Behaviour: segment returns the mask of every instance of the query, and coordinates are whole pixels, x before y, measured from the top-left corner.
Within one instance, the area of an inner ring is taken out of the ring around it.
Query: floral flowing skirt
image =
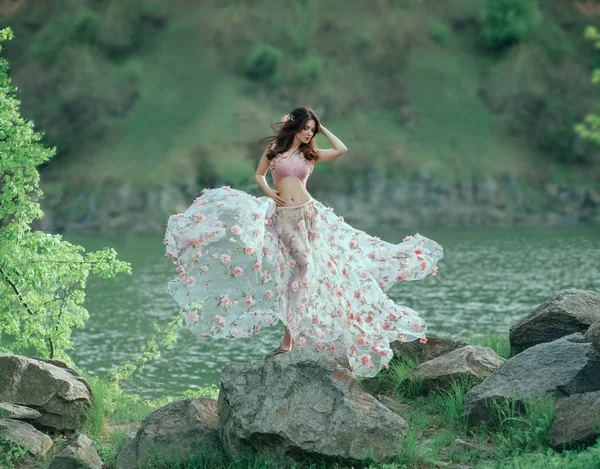
[[[330,208],[313,198],[304,204],[291,207],[277,207],[272,198],[255,196],[224,186],[205,190],[185,212],[170,216],[165,236],[166,254],[176,265],[178,276],[169,282],[168,289],[180,306],[187,326],[200,337],[241,338],[257,333],[264,327],[276,325],[280,321],[286,325],[297,346],[310,347],[335,359],[346,358],[355,375],[372,377],[392,359],[390,341],[426,340],[426,325],[416,312],[408,307],[394,303],[385,292],[396,282],[420,279],[437,273],[437,263],[443,256],[443,246],[419,234],[408,236],[399,244],[388,243],[348,224]]]

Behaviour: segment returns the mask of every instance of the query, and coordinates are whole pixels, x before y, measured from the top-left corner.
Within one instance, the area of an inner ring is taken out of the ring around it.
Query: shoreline
[[[453,182],[437,180],[424,176],[406,183],[395,181],[381,173],[375,173],[349,181],[347,191],[335,192],[323,189],[327,184],[317,178],[310,196],[331,207],[349,223],[366,229],[384,224],[393,228],[399,228],[419,226],[425,228],[441,227],[530,226],[575,226],[600,225],[600,190],[589,188],[569,188],[561,184],[548,182],[536,188],[520,183],[513,177],[491,177]],[[169,215],[185,210],[200,193],[203,187],[192,179],[179,184],[160,188],[140,189],[120,181],[107,181],[81,191],[54,181],[40,181],[45,196],[41,203],[45,216],[34,224],[34,228],[48,232],[67,233],[163,233]],[[250,187],[235,187],[258,196],[263,196],[255,186]],[[227,182],[217,182],[207,187],[219,187]]]

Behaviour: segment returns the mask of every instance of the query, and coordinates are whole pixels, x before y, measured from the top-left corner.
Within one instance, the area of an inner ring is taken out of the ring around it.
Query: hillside
[[[6,51],[25,114],[47,133],[47,143],[58,146],[58,156],[41,172],[47,190],[83,191],[91,182],[126,181],[138,188],[163,187],[193,178],[206,185],[223,180],[243,188],[253,183],[253,174],[272,123],[297,104],[313,107],[328,127],[351,149],[345,157],[315,169],[315,185],[329,184],[342,191],[352,175],[376,168],[401,181],[423,173],[442,181],[508,175],[534,184],[544,181],[599,187],[600,171],[596,149],[576,136],[571,127],[596,107],[598,92],[590,83],[591,70],[600,63],[600,55],[584,37],[585,26],[600,23],[600,11],[595,2],[540,1],[541,22],[521,41],[495,48],[483,45],[482,38],[484,0],[438,0],[317,1],[280,2],[276,1],[162,0],[129,3],[62,0],[51,3],[40,0],[24,0],[0,3],[1,22],[14,28],[16,36]],[[266,44],[275,47],[281,64],[272,77],[251,76],[246,61],[256,48]],[[326,147],[323,136],[317,142]]]

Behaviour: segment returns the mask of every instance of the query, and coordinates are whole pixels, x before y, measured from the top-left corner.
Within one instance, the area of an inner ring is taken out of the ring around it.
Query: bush
[[[430,38],[436,42],[441,45],[446,45],[448,42],[450,37],[451,31],[447,24],[439,21],[433,21],[429,27],[429,34]]]
[[[374,38],[369,31],[364,30],[360,30],[354,34],[354,45],[356,49],[361,50],[365,50],[371,48],[375,42]]]
[[[281,82],[283,54],[281,50],[276,47],[266,44],[262,44],[253,49],[247,59],[244,66],[244,75],[249,78],[255,80],[264,80],[268,82],[272,85],[277,85]]]
[[[483,42],[487,47],[494,48],[502,48],[525,39],[531,32],[541,24],[542,17],[536,0],[485,0],[482,15],[482,38]]]
[[[323,69],[323,63],[320,57],[316,56],[312,56],[305,59],[299,64],[298,68],[297,73],[294,80],[296,84],[305,85],[309,85],[318,79],[322,75]]]
[[[9,440],[3,439],[5,438],[0,438],[0,467],[7,469],[13,469],[20,466],[15,466],[15,462],[19,462],[24,460],[27,453],[27,446],[23,447]]]

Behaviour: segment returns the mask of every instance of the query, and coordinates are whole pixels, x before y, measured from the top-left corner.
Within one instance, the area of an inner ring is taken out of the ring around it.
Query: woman
[[[266,196],[259,198],[227,186],[216,189],[206,189],[185,212],[170,217],[165,238],[168,257],[177,265],[178,277],[169,282],[169,289],[184,311],[187,325],[201,337],[246,337],[281,321],[287,326],[280,347],[269,355],[287,351],[297,345],[314,349],[336,359],[345,358],[355,375],[372,377],[392,359],[390,341],[426,340],[426,327],[419,315],[410,308],[395,304],[385,293],[396,281],[420,279],[437,273],[437,263],[443,256],[442,246],[418,234],[405,237],[402,243],[392,244],[354,228],[307,192],[305,184],[315,164],[338,157],[347,151],[345,145],[319,122],[317,115],[310,108],[297,108],[283,118],[283,125],[263,154],[254,177]],[[316,148],[313,137],[320,132],[329,140],[334,149],[325,150]],[[268,169],[272,173],[275,189],[269,187],[264,177]]]

